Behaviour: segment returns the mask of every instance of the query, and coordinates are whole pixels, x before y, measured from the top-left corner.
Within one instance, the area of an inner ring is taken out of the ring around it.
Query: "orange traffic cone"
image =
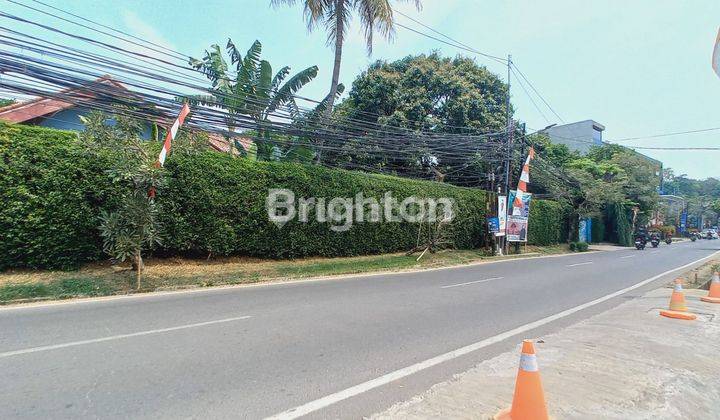
[[[661,310],[660,315],[667,317],[685,320],[692,320],[696,319],[696,315],[688,312],[682,287],[682,279],[679,278],[675,280],[675,286],[671,296],[669,310]]]
[[[711,282],[708,296],[704,297],[700,297],[702,301],[710,303],[720,303],[720,276],[718,272],[714,272],[713,278]]]
[[[511,407],[500,411],[493,419],[497,420],[548,420],[548,416],[547,409],[542,386],[534,347],[532,341],[524,339],[521,353],[520,364],[518,371],[513,399]]]

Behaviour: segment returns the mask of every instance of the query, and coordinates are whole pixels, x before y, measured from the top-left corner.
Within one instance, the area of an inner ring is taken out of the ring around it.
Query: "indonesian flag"
[[[719,29],[714,49],[712,59],[712,66],[717,75],[720,77],[720,31]]]
[[[524,164],[518,184],[514,201],[512,204],[513,208],[512,215],[520,215],[522,211],[523,206],[523,196],[527,191],[527,185],[530,181],[529,177],[530,165],[531,160],[534,158],[534,149],[532,146],[529,151],[528,155]]]
[[[186,102],[182,108],[177,119],[174,122],[172,126],[166,135],[163,147],[159,155],[157,163],[157,167],[162,167],[166,158],[170,151],[172,142],[175,138],[180,127],[184,122],[185,119],[190,112],[189,106]]]

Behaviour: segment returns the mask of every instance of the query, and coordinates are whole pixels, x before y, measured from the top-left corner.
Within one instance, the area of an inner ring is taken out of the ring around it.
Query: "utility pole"
[[[510,98],[511,76],[511,69],[512,63],[511,56],[509,53],[507,60],[507,83],[506,106],[506,140],[505,145],[506,149],[505,154],[505,163],[504,186],[504,195],[507,197],[509,193],[510,171],[510,165],[511,155],[510,151],[511,141],[511,132],[512,128],[510,108]],[[502,249],[507,253],[508,246],[507,235],[503,236],[503,244]],[[510,203],[507,203],[506,210],[509,208]],[[507,211],[506,216],[507,218]]]

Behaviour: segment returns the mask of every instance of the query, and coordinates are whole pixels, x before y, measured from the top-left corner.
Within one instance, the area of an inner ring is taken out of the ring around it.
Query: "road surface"
[[[692,265],[720,250],[720,241],[703,240],[638,251],[633,249],[509,261],[411,273],[392,274],[129,297],[25,307],[0,308],[0,418],[262,418],[272,416],[291,418],[305,414],[310,418],[358,418],[383,409],[515,345],[521,338],[538,336],[582,319],[672,278],[675,268]]]

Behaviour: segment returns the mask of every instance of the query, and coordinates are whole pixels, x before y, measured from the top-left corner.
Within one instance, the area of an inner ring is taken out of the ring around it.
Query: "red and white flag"
[[[534,149],[535,148],[531,147],[523,167],[517,188],[515,198],[512,204],[513,210],[512,215],[521,215],[524,204],[523,203],[523,196],[527,191],[527,186],[530,181],[529,177],[530,165],[531,160],[534,158]]]
[[[166,158],[170,151],[172,142],[175,138],[179,129],[183,124],[185,119],[190,112],[189,106],[186,102],[182,108],[177,119],[174,122],[172,126],[168,131],[166,135],[163,147],[159,155],[157,163],[157,167],[162,167],[164,164]]]
[[[717,36],[716,41],[713,52],[712,61],[712,67],[718,76],[720,77],[720,29]]]

